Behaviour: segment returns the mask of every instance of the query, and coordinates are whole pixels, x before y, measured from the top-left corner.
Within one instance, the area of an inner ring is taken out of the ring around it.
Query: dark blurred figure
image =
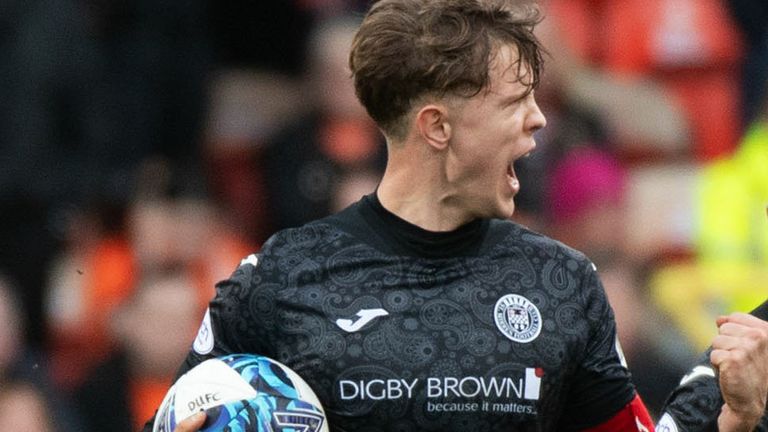
[[[8,0],[0,5],[0,57],[0,76],[3,80],[0,90],[0,244],[0,263],[19,283],[22,302],[27,311],[26,322],[31,341],[41,342],[44,323],[41,307],[42,288],[46,268],[59,245],[59,233],[61,220],[72,204],[81,200],[84,191],[94,178],[88,171],[87,147],[91,144],[90,118],[94,113],[86,101],[85,90],[95,71],[95,55],[93,47],[88,41],[86,16],[74,1]]]
[[[256,244],[261,244],[278,228],[290,222],[275,220],[272,201],[284,199],[267,196],[275,192],[274,179],[268,177],[274,170],[278,171],[279,181],[294,174],[296,161],[290,159],[285,165],[271,164],[273,168],[267,169],[265,159],[275,157],[264,154],[278,131],[303,129],[311,131],[316,128],[316,116],[305,116],[308,111],[316,112],[314,95],[305,83],[310,75],[307,71],[306,58],[318,45],[311,41],[315,28],[330,19],[363,12],[370,2],[366,0],[294,0],[257,2],[246,0],[227,0],[210,3],[213,44],[218,69],[212,80],[210,105],[204,140],[204,162],[208,179],[218,204],[234,219],[243,236]],[[368,174],[356,172],[344,186],[354,186],[370,183]],[[343,69],[341,73],[346,77],[350,73]],[[311,154],[308,158],[325,157]],[[344,187],[345,192],[356,188]],[[301,122],[311,122],[307,127]],[[285,138],[292,141],[297,136]],[[346,58],[339,60],[346,64]]]
[[[753,122],[761,109],[761,105],[768,95],[768,3],[763,0],[727,0],[727,4],[737,24],[740,28],[746,42],[746,51],[742,70],[741,91],[744,125],[748,125]]]
[[[319,22],[331,17],[354,13],[362,14],[373,0],[288,0],[274,1],[224,0],[222,1],[209,1],[209,15],[214,53],[218,67],[257,70],[283,75],[293,78],[299,78],[304,71],[304,58],[312,29]]]
[[[303,10],[293,0],[269,1],[235,0],[224,1],[209,1],[212,39],[217,65],[224,67],[244,67],[270,71],[293,76],[300,74],[307,37],[313,16],[307,11]]]
[[[365,13],[374,0],[293,0],[302,9],[310,11],[317,16],[324,17],[330,17],[344,14],[355,13],[361,16]]]
[[[347,54],[359,21],[349,17],[335,17],[320,23],[314,31],[308,50],[306,81],[306,102],[310,107],[309,114],[297,119],[276,135],[267,145],[264,161],[272,225],[277,229],[301,225],[309,220],[325,216],[339,210],[375,189],[385,162],[385,150],[383,138],[356,98],[347,64]]]
[[[195,0],[182,3],[168,0],[6,0],[0,7],[0,75],[4,81],[0,88],[0,222],[0,263],[18,280],[28,314],[29,340],[38,345],[42,340],[46,324],[41,304],[48,265],[60,246],[70,216],[100,201],[119,206],[125,203],[138,165],[150,155],[161,155],[185,170],[190,184],[196,182],[197,141],[204,100],[205,83],[210,61],[203,0]]]

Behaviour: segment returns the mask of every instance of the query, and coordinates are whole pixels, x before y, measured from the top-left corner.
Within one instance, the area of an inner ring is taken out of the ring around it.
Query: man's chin
[[[508,220],[512,219],[516,208],[514,200],[511,199],[497,203],[495,214],[492,217],[502,219]]]

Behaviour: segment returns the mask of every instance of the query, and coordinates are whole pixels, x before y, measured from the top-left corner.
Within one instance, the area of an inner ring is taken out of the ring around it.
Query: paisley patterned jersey
[[[229,280],[219,283],[198,336],[181,372],[208,358],[230,353],[253,353],[269,356],[291,367],[311,385],[324,405],[332,431],[376,432],[385,431],[570,431],[596,425],[612,417],[634,398],[635,391],[618,349],[614,317],[593,265],[581,253],[506,220],[477,220],[449,233],[427,232],[386,211],[372,194],[337,215],[275,234],[264,246],[260,254],[246,258]]]
[[[666,402],[663,412],[656,430],[660,432],[717,432],[717,419],[724,401],[721,395],[718,380],[709,360],[710,349],[698,359],[699,360],[689,373],[683,377],[679,386],[675,389]],[[768,320],[768,300],[751,313],[762,320]],[[768,411],[755,430],[761,432],[768,432]]]

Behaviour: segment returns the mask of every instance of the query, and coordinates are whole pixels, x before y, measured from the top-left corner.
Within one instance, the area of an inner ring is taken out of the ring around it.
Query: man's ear
[[[445,106],[437,104],[428,104],[421,108],[416,115],[415,123],[420,136],[430,145],[436,149],[441,150],[447,148],[451,135],[451,126],[448,120],[447,109]]]

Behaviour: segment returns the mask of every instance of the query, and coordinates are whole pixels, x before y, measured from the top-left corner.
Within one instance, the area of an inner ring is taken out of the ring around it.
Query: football
[[[202,362],[177,379],[167,393],[158,410],[152,432],[172,432],[180,421],[204,409],[208,417],[201,431],[208,432],[235,431],[241,432],[292,431],[325,432],[329,430],[323,409],[316,395],[309,386],[297,373],[281,363],[266,357],[246,354],[233,354]]]

